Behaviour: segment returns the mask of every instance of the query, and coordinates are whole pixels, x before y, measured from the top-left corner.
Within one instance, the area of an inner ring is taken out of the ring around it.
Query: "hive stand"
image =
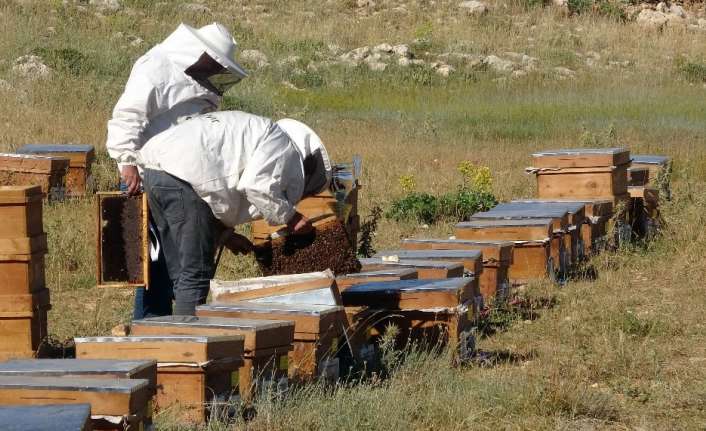
[[[387,260],[377,257],[372,258],[366,258],[360,259],[363,272],[377,271],[395,268],[412,269],[417,271],[419,279],[438,279],[462,277],[464,273],[464,267],[462,263],[454,262],[427,260],[401,259],[397,260]]]
[[[519,220],[507,219],[497,220],[477,220],[458,223],[455,228],[455,238],[476,241],[481,240],[510,241],[514,242],[512,263],[509,269],[510,282],[515,285],[523,284],[529,281],[543,278],[547,276],[552,280],[556,280],[555,270],[556,266],[551,254],[552,219],[523,219]]]
[[[131,336],[129,337],[91,337],[75,339],[77,357],[83,359],[106,359],[115,357],[128,358],[135,360],[153,359],[157,361],[155,408],[158,412],[175,407],[181,418],[189,422],[203,422],[213,414],[218,415],[223,404],[228,402],[233,394],[237,394],[239,370],[243,364],[243,336]]]
[[[24,406],[0,406],[0,421],[3,431],[54,431],[58,429],[65,431],[92,431],[91,416],[91,409],[89,404],[50,404],[48,405]]]
[[[150,416],[148,406],[151,396],[148,380],[122,379],[77,378],[8,376],[0,378],[0,405],[10,406],[52,404],[91,404],[93,429],[105,429],[115,431],[135,431],[143,429],[146,417]]]
[[[338,306],[298,304],[238,302],[232,303],[217,302],[197,307],[196,315],[200,317],[216,317],[294,321],[294,336],[293,349],[289,354],[289,376],[291,380],[298,382],[308,381],[321,377],[330,380],[336,380],[339,375],[338,361],[336,357],[339,341],[347,329],[347,323],[344,307]]]
[[[448,239],[426,239],[404,239],[401,245],[403,249],[412,250],[477,250],[482,253],[483,265],[483,270],[479,278],[480,289],[485,301],[498,300],[503,301],[509,294],[508,269],[512,262],[512,255],[513,243],[506,241],[479,241]]]
[[[244,339],[244,363],[239,372],[238,379],[241,398],[247,402],[251,401],[255,390],[269,386],[274,382],[282,389],[286,389],[288,369],[288,354],[291,350],[294,337],[294,321],[237,319],[184,316],[165,316],[132,321],[130,333],[137,336],[152,335],[197,335],[201,336],[226,335],[242,335]]]
[[[30,154],[59,157],[69,159],[69,165],[68,172],[66,176],[66,194],[70,197],[78,197],[85,196],[93,192],[93,178],[91,172],[91,166],[95,158],[95,151],[93,145],[59,144],[28,144],[18,149],[16,153],[23,154]]]

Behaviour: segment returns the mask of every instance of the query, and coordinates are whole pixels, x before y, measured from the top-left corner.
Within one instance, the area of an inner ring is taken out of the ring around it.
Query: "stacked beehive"
[[[95,158],[95,154],[94,147],[90,145],[60,144],[29,144],[22,147],[17,150],[17,154],[30,154],[54,157],[69,158],[69,165],[68,172],[66,176],[66,195],[70,197],[78,197],[85,196],[93,192],[93,178],[91,172],[91,166]]]
[[[43,209],[42,192],[39,186],[1,186],[0,191],[0,267],[0,338],[0,358],[25,358],[34,356],[42,340],[47,334],[47,312],[50,307],[49,291],[45,288],[44,257],[47,251],[47,243],[42,221]]]
[[[54,157],[20,154],[14,154],[0,153],[0,185],[11,186],[39,185],[44,196],[53,201],[63,200],[65,193],[65,178],[69,168],[69,159],[62,157]]]

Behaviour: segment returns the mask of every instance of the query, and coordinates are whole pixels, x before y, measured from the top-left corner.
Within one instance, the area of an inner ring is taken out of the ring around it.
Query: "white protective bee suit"
[[[119,166],[136,164],[136,153],[152,137],[192,116],[216,110],[222,96],[198,82],[184,72],[206,53],[226,69],[224,73],[214,78],[214,83],[221,82],[219,89],[224,90],[248,75],[233,59],[237,45],[228,31],[220,24],[214,23],[197,30],[183,23],[168,37],[137,60],[133,67],[124,91],[114,108],[112,118],[108,123],[108,135],[106,145],[109,155],[118,162]]]
[[[215,217],[228,228],[262,218],[272,225],[286,224],[295,213],[295,206],[303,196],[320,192],[330,183],[332,167],[328,154],[317,134],[307,126],[295,120],[287,119],[274,123],[269,119],[238,111],[224,111],[197,116],[152,138],[140,152],[140,165],[145,169],[163,171],[190,184],[194,190],[210,207]],[[316,160],[311,163],[305,176],[305,160]]]

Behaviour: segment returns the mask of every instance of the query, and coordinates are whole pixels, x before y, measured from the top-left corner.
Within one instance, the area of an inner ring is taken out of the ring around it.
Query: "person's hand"
[[[127,189],[127,193],[130,195],[134,195],[138,193],[140,189],[141,179],[137,167],[131,165],[127,165],[122,167],[121,172],[121,176],[122,182],[126,185]]]
[[[287,224],[288,231],[293,234],[305,234],[309,233],[313,230],[313,226],[310,220],[297,211]]]
[[[227,248],[234,254],[247,254],[252,251],[254,247],[252,243],[247,238],[242,235],[238,234],[231,230],[228,230],[223,236],[222,240],[222,244]]]

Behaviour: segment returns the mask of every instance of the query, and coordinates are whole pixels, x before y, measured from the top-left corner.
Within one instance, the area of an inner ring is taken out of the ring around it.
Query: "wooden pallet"
[[[340,294],[334,276],[330,271],[303,274],[283,275],[245,279],[235,281],[211,280],[211,294],[214,302],[234,302],[247,301],[268,298],[268,302],[302,302],[297,300],[298,297],[303,301],[311,300],[312,295],[318,297],[322,305],[341,305]]]
[[[98,287],[109,288],[125,288],[144,287],[149,288],[149,238],[148,233],[149,213],[146,193],[134,198],[120,192],[98,192],[96,202],[96,228],[97,234],[96,253],[96,275],[98,282]],[[133,205],[140,206],[136,210],[140,214],[134,226],[123,226],[121,213],[127,205]],[[125,243],[123,233],[124,228],[132,229],[135,238],[133,243]],[[140,259],[142,260],[130,270],[135,273],[131,276],[128,267],[128,261],[135,261]]]
[[[5,431],[24,431],[28,430],[37,431],[48,431],[60,429],[63,431],[92,431],[91,416],[91,406],[88,404],[49,404],[47,405],[21,406],[0,406],[0,424],[5,424]]]
[[[202,422],[208,417],[215,402],[214,396],[227,400],[232,393],[237,393],[237,386],[232,386],[233,376],[237,376],[243,365],[243,350],[244,336],[132,336],[130,337],[92,337],[75,339],[77,357],[87,359],[106,359],[114,357],[128,358],[138,360],[153,357],[157,362],[157,391],[155,399],[156,411],[166,410],[179,402],[181,418],[190,422]]]
[[[149,382],[145,380],[123,379],[75,378],[69,379],[53,377],[13,377],[0,377],[0,404],[10,406],[60,403],[67,404],[90,404],[93,417],[94,428],[98,428],[97,423],[102,422],[95,416],[108,416],[119,419],[123,422],[115,425],[110,429],[135,431],[140,429],[146,414],[151,397]]]
[[[18,149],[16,153],[25,154],[30,154],[59,157],[69,159],[69,165],[68,172],[66,176],[66,192],[67,196],[74,197],[84,196],[93,192],[93,180],[91,172],[91,166],[95,158],[95,151],[93,145],[57,144],[28,144]]]
[[[464,267],[462,263],[456,262],[437,261],[429,260],[400,259],[395,261],[384,260],[381,258],[364,258],[359,260],[362,266],[361,271],[366,272],[384,270],[391,268],[402,268],[413,269],[417,271],[419,279],[438,279],[463,277]]]
[[[447,308],[452,308],[468,302],[478,300],[479,294],[478,280],[474,277],[464,277],[444,280],[402,280],[398,281],[366,283],[353,286],[342,294],[345,307],[372,307],[377,309],[398,310],[416,310],[440,307]]]
[[[418,279],[418,271],[413,268],[388,268],[388,269],[369,271],[345,275],[337,277],[336,280],[340,292],[344,291],[351,286],[358,284],[366,283],[370,282]]]
[[[289,378],[296,381],[307,381],[321,376],[325,370],[326,360],[335,356],[335,348],[338,344],[338,340],[346,330],[347,324],[346,317],[343,307],[319,305],[239,302],[234,303],[213,303],[197,307],[196,315],[200,317],[215,317],[274,320],[285,320],[294,322],[294,336],[293,349],[289,355]]]
[[[65,177],[69,167],[69,158],[14,154],[0,153],[0,185],[7,186],[19,186],[36,185],[40,186],[43,196],[51,200],[63,200],[65,192]]]
[[[482,252],[477,250],[435,250],[431,249],[427,250],[414,250],[400,249],[398,250],[385,250],[377,253],[373,257],[384,259],[395,258],[403,260],[423,260],[436,261],[457,262],[463,264],[465,272],[479,277],[483,270],[483,265]]]

